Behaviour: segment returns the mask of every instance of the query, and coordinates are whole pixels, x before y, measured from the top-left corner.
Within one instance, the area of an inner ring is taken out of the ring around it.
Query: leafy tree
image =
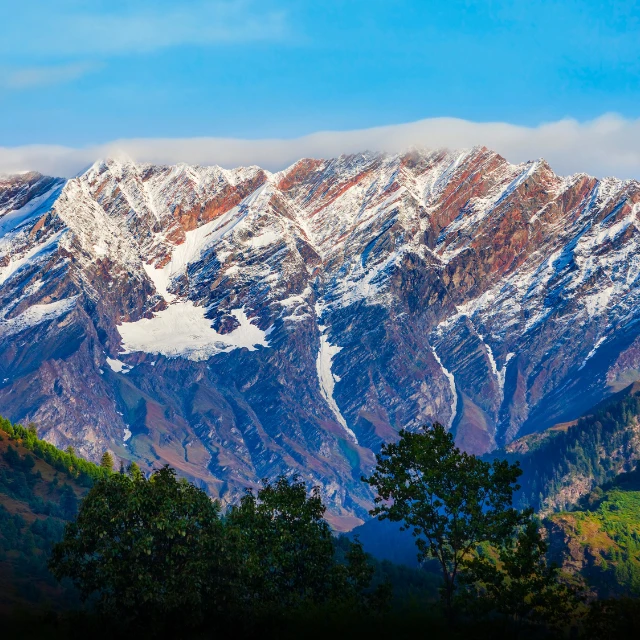
[[[21,459],[17,451],[10,445],[9,445],[6,452],[2,455],[10,467],[17,469],[21,468]]]
[[[105,451],[101,457],[100,466],[101,467],[109,471],[113,471],[114,465],[114,461],[113,457],[109,451]]]
[[[135,481],[144,479],[144,476],[139,466],[135,462],[131,462],[127,470],[129,476]]]
[[[575,590],[559,580],[559,567],[546,561],[548,544],[542,537],[536,521],[527,513],[525,522],[520,528],[517,535],[507,539],[497,552],[497,557],[492,557],[492,550],[480,549],[478,555],[465,562],[465,570],[460,580],[467,588],[466,595],[474,595],[470,608],[476,612],[491,615],[497,614],[507,620],[516,638],[524,626],[542,623],[548,627],[565,623],[577,607],[578,599]]]
[[[489,463],[459,450],[455,445],[452,435],[439,422],[419,434],[401,430],[399,442],[384,445],[377,457],[377,466],[371,477],[363,479],[377,490],[377,507],[370,512],[380,518],[403,523],[403,529],[410,529],[415,537],[420,559],[437,558],[443,576],[442,599],[448,619],[452,622],[454,615],[454,596],[457,586],[457,577],[464,559],[483,541],[499,545],[510,536],[522,516],[511,507],[513,492],[519,488],[515,483],[521,473],[518,463],[514,464],[499,460]]]
[[[385,598],[384,588],[366,595],[374,571],[359,542],[350,545],[345,555],[345,563],[338,563],[331,529],[323,517],[325,510],[317,487],[308,495],[304,484],[297,476],[290,479],[282,476],[272,483],[267,480],[257,494],[249,490],[237,506],[231,508],[227,518],[228,529],[235,540],[240,566],[242,608],[258,616],[290,614],[310,607],[340,603],[352,608],[383,605]]]
[[[232,508],[228,515],[228,524],[232,529],[241,550],[242,566],[242,576],[246,589],[243,597],[249,600],[249,608],[292,609],[297,607],[307,600],[327,597],[330,585],[328,577],[333,565],[334,551],[330,527],[323,517],[325,511],[317,487],[308,498],[305,485],[297,477],[290,481],[282,475],[273,483],[264,480],[264,485],[256,494],[249,489],[238,505]]]
[[[203,615],[205,598],[215,596],[210,592],[216,586],[213,566],[222,566],[224,554],[221,550],[222,526],[219,516],[219,507],[201,490],[185,481],[178,481],[172,468],[164,467],[147,480],[143,477],[112,474],[98,482],[83,501],[76,521],[67,525],[63,541],[54,547],[50,563],[51,570],[58,579],[70,577],[79,589],[83,598],[94,596],[101,612],[124,623],[138,622],[148,630],[171,624],[185,626],[198,623]]]

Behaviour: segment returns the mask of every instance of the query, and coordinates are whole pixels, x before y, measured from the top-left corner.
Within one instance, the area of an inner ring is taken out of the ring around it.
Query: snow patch
[[[498,369],[496,361],[492,350],[490,346],[482,335],[478,334],[479,339],[480,339],[485,347],[491,369],[497,381],[501,398],[501,402],[504,397],[504,387],[507,367],[509,360],[516,354],[512,353],[508,353],[505,359],[505,361],[501,369]]]
[[[45,193],[30,200],[27,204],[20,208],[4,213],[0,212],[0,239],[8,234],[17,231],[18,229],[50,207],[57,197],[62,189],[63,184],[57,183]]]
[[[336,382],[340,382],[340,377],[332,373],[332,365],[333,357],[342,350],[342,346],[332,345],[325,334],[327,327],[319,324],[318,327],[320,331],[320,345],[316,361],[316,367],[322,395],[338,421],[350,438],[357,444],[358,441],[354,432],[348,427],[347,423],[338,406],[333,395]],[[315,307],[317,319],[320,319],[321,313],[321,306],[317,302]]]
[[[150,319],[144,318],[132,323],[124,323],[117,327],[123,341],[124,354],[139,351],[154,354],[161,354],[171,358],[182,357],[195,361],[205,360],[218,353],[227,352],[237,348],[246,348],[252,352],[259,346],[268,347],[267,333],[251,322],[246,315],[244,308],[232,310],[231,313],[241,325],[228,334],[220,334],[212,328],[211,321],[205,317],[206,309],[195,305],[192,301],[174,302]]]
[[[11,257],[6,267],[0,269],[0,285],[2,285],[25,265],[33,261],[37,261],[45,257],[56,248],[58,241],[65,232],[64,229],[48,238],[46,242],[35,246],[30,249],[21,257],[17,258]]]
[[[173,248],[170,261],[161,270],[147,264],[143,265],[146,273],[152,281],[158,293],[168,302],[174,301],[175,296],[167,291],[172,279],[177,275],[184,273],[188,265],[200,259],[203,253],[232,231],[247,215],[249,206],[254,203],[264,190],[266,185],[263,185],[240,204],[214,220],[186,233],[184,242]]]
[[[497,372],[498,382],[501,392],[504,399],[504,391],[505,381],[507,368],[509,361],[516,355],[513,353],[508,353],[505,358],[505,361],[501,369]]]
[[[606,340],[605,336],[599,338],[596,342],[593,347],[584,359],[578,369],[579,370],[583,369],[588,361],[593,357],[600,346]]]
[[[432,345],[431,349],[435,359],[441,368],[445,376],[447,377],[452,395],[451,408],[451,414],[448,425],[448,429],[451,429],[457,413],[457,393],[455,379],[454,375],[445,367],[433,346]]]
[[[0,334],[6,336],[18,333],[28,328],[56,318],[66,313],[72,309],[78,296],[67,298],[51,303],[33,305],[17,316],[10,319],[0,319]]]
[[[269,229],[260,235],[252,238],[245,243],[252,248],[263,248],[272,244],[280,240],[282,236],[277,229]]]
[[[153,283],[158,294],[162,296],[165,301],[170,302],[174,301],[176,297],[168,292],[168,288],[171,276],[171,263],[170,263],[161,269],[157,269],[148,264],[143,264],[143,267],[148,277]]]
[[[108,365],[114,372],[119,373],[121,372],[127,374],[131,369],[130,365],[120,361],[121,360],[113,359],[107,356],[106,361]]]

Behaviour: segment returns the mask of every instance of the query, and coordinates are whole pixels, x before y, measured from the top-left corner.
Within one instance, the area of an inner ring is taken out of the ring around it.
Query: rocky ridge
[[[606,396],[640,378],[640,342],[638,334],[640,183],[584,176],[558,177],[543,160],[513,166],[485,147],[464,151],[416,151],[402,155],[360,154],[327,160],[305,159],[276,174],[254,167],[229,170],[213,167],[143,165],[117,160],[98,161],[82,175],[67,182],[30,173],[0,180],[0,410],[14,421],[36,420],[47,440],[97,459],[105,448],[152,467],[166,461],[217,496],[230,500],[263,477],[295,472],[321,486],[337,527],[348,528],[365,515],[371,497],[360,481],[381,443],[394,438],[399,430],[438,420],[451,426],[463,448],[479,454],[564,420],[572,420]]]

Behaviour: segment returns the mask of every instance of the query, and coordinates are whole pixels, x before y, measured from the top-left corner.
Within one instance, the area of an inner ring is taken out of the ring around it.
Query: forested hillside
[[[598,597],[625,596],[640,597],[640,470],[618,476],[613,482],[602,488],[598,487],[582,500],[581,508],[552,514],[546,523],[550,538],[552,557],[568,571],[581,574]]]
[[[611,481],[619,474],[633,470],[640,456],[640,383],[635,383],[597,406],[575,421],[558,425],[545,431],[521,438],[506,448],[507,458],[520,461],[524,473],[520,481],[522,488],[516,500],[520,506],[529,505],[539,512],[547,513],[571,507],[594,488]],[[492,457],[505,457],[505,451],[496,451]]]
[[[78,457],[71,451],[63,452],[37,438],[35,427],[25,428],[0,418],[0,610],[6,611],[16,605],[29,606],[67,606],[78,604],[75,592],[67,585],[59,585],[46,567],[52,546],[62,538],[65,523],[76,516],[79,502],[96,480],[107,474],[104,469]]]

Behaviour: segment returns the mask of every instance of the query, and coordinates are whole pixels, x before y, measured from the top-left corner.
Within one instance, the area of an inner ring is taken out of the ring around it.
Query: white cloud
[[[75,174],[99,158],[124,154],[137,161],[168,164],[179,162],[207,165],[216,164],[226,167],[255,164],[271,170],[282,169],[302,157],[325,158],[364,150],[398,152],[414,147],[437,148],[466,148],[477,145],[484,145],[499,152],[513,163],[544,157],[558,173],[564,175],[579,172],[586,172],[599,177],[614,175],[621,178],[640,178],[640,120],[629,120],[610,114],[592,121],[582,123],[568,119],[533,127],[526,127],[502,123],[478,123],[450,118],[427,119],[412,123],[343,132],[321,132],[294,139],[243,140],[226,138],[130,139],[79,149],[61,146],[39,145],[0,148],[0,173],[34,170],[49,174],[67,176]]]
[[[201,46],[258,41],[271,41],[284,39],[288,34],[285,12],[279,9],[269,9],[268,3],[251,0],[197,0],[190,2],[167,3],[155,2],[145,7],[135,7],[132,3],[107,11],[79,9],[76,3],[53,11],[45,10],[39,13],[15,11],[8,19],[9,24],[6,32],[0,25],[0,52],[12,56],[109,56],[148,52],[179,45]]]
[[[69,63],[71,64],[14,68],[0,68],[0,86],[9,89],[26,89],[66,83],[77,79],[99,68],[95,63]]]

